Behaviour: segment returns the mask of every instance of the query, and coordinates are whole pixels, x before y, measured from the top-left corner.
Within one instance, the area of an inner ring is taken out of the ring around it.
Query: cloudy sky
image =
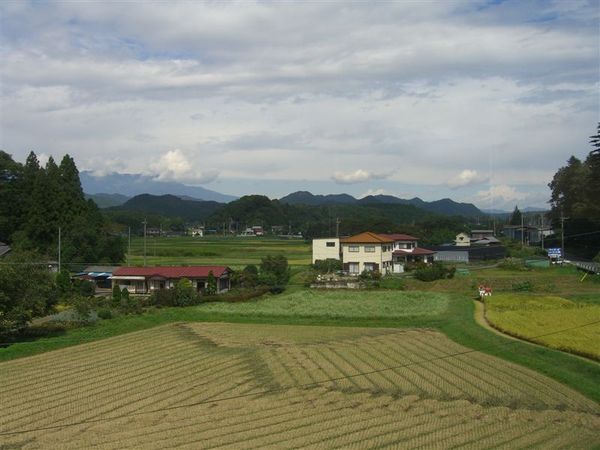
[[[22,161],[31,149],[45,157],[72,154],[81,170],[92,170],[99,176],[112,172],[149,174],[161,180],[178,181],[236,195],[258,193],[278,197],[299,189],[319,193],[348,193],[358,196],[380,193],[431,200],[447,197],[472,202],[483,208],[545,205],[548,197],[547,182],[572,153],[583,158],[589,151],[588,137],[594,133],[599,119],[599,1],[503,1],[305,2],[177,3],[3,1],[0,5],[0,148]]]

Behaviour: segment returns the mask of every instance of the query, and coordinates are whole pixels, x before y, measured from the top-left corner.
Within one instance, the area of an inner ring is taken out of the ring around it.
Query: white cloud
[[[332,178],[336,183],[343,184],[351,184],[360,183],[373,180],[379,180],[387,178],[392,174],[376,173],[368,171],[362,169],[358,169],[352,172],[345,172],[337,171],[333,174]]]
[[[162,181],[174,181],[199,184],[209,183],[216,180],[220,173],[214,169],[202,171],[197,170],[194,165],[184,154],[180,149],[174,149],[167,152],[161,156],[149,165],[150,170],[156,175],[156,179]]]
[[[385,189],[381,188],[377,189],[368,189],[366,192],[359,196],[359,198],[363,198],[369,196],[373,196],[382,195],[386,194],[386,193]]]
[[[518,191],[515,187],[507,185],[495,185],[486,190],[481,190],[476,193],[474,200],[480,207],[493,209],[498,208],[506,208],[512,206],[529,198],[531,196],[527,193]]]
[[[480,174],[475,170],[465,169],[457,175],[446,182],[446,185],[452,189],[466,186],[479,184],[484,182],[489,179],[485,176]]]
[[[81,169],[104,172],[150,173],[162,178],[201,182],[217,178],[228,191],[237,193],[233,179],[321,181],[340,184],[363,183],[354,194],[385,185],[389,192],[400,192],[400,182],[422,187],[414,195],[447,195],[450,188],[472,193],[488,172],[494,184],[544,186],[572,153],[583,158],[589,150],[588,137],[595,131],[599,102],[597,20],[599,11],[594,2],[556,2],[541,6],[530,2],[450,2],[388,2],[375,8],[363,3],[340,4],[331,2],[284,3],[163,2],[147,7],[140,3],[0,2],[2,25],[0,32],[0,148],[23,160],[30,150],[59,156],[70,152]],[[437,192],[426,191],[427,183],[437,184]],[[394,169],[388,177],[377,172]]]

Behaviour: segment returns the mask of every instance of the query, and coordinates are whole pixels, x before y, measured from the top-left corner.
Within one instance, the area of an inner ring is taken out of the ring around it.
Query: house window
[[[370,272],[375,270],[375,264],[373,263],[365,263],[364,266],[364,270]]]
[[[326,242],[326,247],[335,247],[335,242]]]
[[[366,245],[364,249],[366,253],[374,253],[375,251],[375,246],[373,245]]]
[[[351,252],[359,252],[359,246],[357,245],[351,245],[348,247],[348,251]]]
[[[351,274],[359,274],[359,263],[349,263],[348,266],[348,272]]]

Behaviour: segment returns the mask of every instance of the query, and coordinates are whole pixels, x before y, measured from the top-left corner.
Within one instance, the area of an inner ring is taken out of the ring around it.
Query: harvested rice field
[[[176,323],[0,364],[0,448],[120,449],[201,448],[451,448],[592,448],[600,444],[600,406],[578,393],[532,370],[459,346],[437,331],[363,328],[203,323]]]

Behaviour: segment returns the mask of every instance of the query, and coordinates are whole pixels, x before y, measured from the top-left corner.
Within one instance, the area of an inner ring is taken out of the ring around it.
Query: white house
[[[313,239],[312,244],[312,262],[314,265],[316,261],[319,260],[333,259],[340,260],[341,256],[340,238],[324,238],[322,239]]]
[[[458,246],[463,246],[467,247],[471,245],[470,244],[471,239],[468,233],[460,233],[456,236],[455,241],[455,245]]]
[[[394,244],[394,240],[390,238],[370,232],[365,232],[360,234],[340,240],[342,251],[342,258],[344,270],[353,275],[358,275],[364,271],[371,271],[378,270],[383,274],[392,273],[392,256]]]
[[[430,263],[433,262],[435,251],[429,250],[418,246],[418,238],[410,235],[402,234],[386,234],[382,236],[392,239],[394,243],[393,246],[394,249],[392,255],[393,273],[403,273],[407,263],[416,262]]]

